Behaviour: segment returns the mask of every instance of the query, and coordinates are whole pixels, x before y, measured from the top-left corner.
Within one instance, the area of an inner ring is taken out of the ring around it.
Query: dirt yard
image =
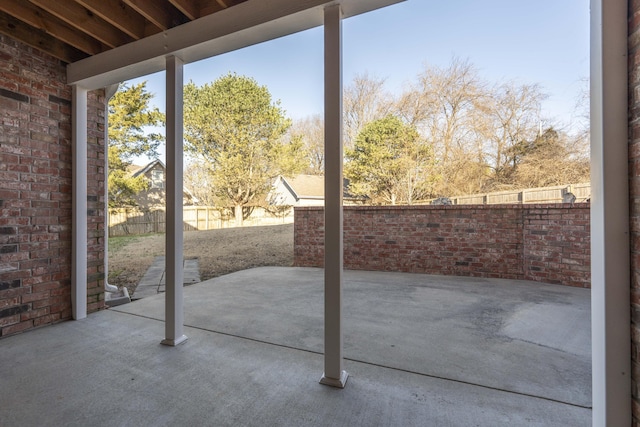
[[[201,278],[203,280],[241,270],[259,266],[291,266],[293,262],[293,223],[283,225],[234,228],[204,231],[188,231],[184,233],[184,258],[198,258]],[[152,235],[109,238],[109,283],[118,286],[126,286],[130,292],[134,291],[137,284],[151,264],[155,257],[165,253],[165,234],[156,234]]]

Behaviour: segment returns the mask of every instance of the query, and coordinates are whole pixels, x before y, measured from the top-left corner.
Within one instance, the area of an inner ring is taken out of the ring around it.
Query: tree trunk
[[[241,205],[236,205],[234,210],[235,216],[235,223],[237,227],[242,227],[243,225],[243,206]]]

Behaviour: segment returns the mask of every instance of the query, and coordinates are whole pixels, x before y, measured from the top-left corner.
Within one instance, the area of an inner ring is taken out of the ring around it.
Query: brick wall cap
[[[343,206],[343,210],[368,211],[396,211],[419,210],[494,210],[498,209],[509,210],[553,209],[590,209],[590,203],[582,202],[571,205],[564,203],[530,204],[509,204],[467,205],[386,205],[374,206],[370,205],[364,206]],[[309,211],[320,211],[324,210],[324,206],[300,206],[293,209],[300,212]]]

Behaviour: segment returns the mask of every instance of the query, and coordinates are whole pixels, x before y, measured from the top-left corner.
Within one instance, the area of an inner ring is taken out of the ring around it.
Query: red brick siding
[[[71,180],[72,176],[71,127],[71,87],[65,84],[66,68],[60,61],[0,34],[0,337],[31,328],[71,318]],[[91,312],[103,308],[104,252],[103,230],[104,226],[104,100],[103,91],[91,93],[88,101],[89,145],[88,149],[89,193],[88,243],[89,259],[88,307]]]
[[[629,88],[629,171],[630,215],[630,228],[631,296],[631,312],[632,320],[631,324],[632,370],[632,413],[634,426],[640,426],[640,391],[638,385],[640,381],[640,261],[640,49],[640,0],[630,0],[629,5],[629,24],[628,28],[629,70],[628,82]]]
[[[436,206],[344,207],[344,264],[347,269],[393,271],[468,276],[520,279],[582,287],[590,287],[590,221],[588,204],[564,205],[546,205]],[[294,241],[295,265],[321,267],[323,263],[324,235],[324,209],[317,207],[295,208]]]

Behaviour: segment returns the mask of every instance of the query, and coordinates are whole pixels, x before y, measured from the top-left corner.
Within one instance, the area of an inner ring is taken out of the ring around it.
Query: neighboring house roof
[[[304,198],[323,199],[324,197],[324,177],[316,175],[298,175],[292,178],[280,177],[284,186],[292,193],[296,199]]]
[[[156,159],[144,166],[132,165],[129,166],[128,169],[132,175],[132,177],[136,177],[141,175],[145,175],[149,171],[153,170],[154,167],[159,166],[164,170],[167,170],[165,165],[160,159]],[[194,203],[198,203],[199,201],[195,196],[188,188],[183,185],[183,190],[184,194],[188,196]]]
[[[160,165],[162,168],[166,170],[166,167],[163,162],[157,159],[151,162],[145,166],[139,167],[141,166],[130,165],[133,167],[139,168],[134,171],[132,171],[132,177],[135,177],[146,174],[149,171],[153,169],[156,165]]]
[[[131,164],[132,165],[127,166],[127,171],[133,176],[135,172],[145,167],[146,166],[143,166]]]
[[[292,195],[296,200],[305,199],[309,199],[324,200],[324,176],[318,175],[306,175],[303,174],[288,178],[280,175],[279,179],[283,185]],[[360,200],[367,199],[350,194],[348,190],[349,184],[349,180],[345,178],[343,181],[343,195],[345,199]]]

